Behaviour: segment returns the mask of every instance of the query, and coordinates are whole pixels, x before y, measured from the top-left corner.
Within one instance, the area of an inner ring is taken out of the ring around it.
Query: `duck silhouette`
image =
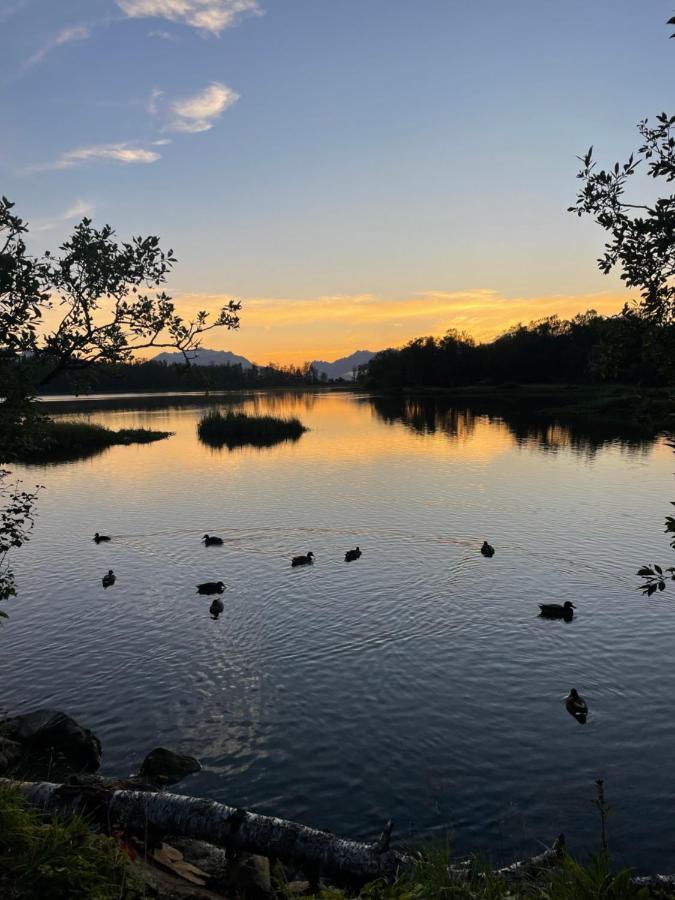
[[[212,536],[205,534],[202,539],[203,543],[207,546],[221,546],[225,543],[222,538],[216,536]]]
[[[102,581],[103,588],[106,589],[109,587],[115,585],[116,577],[112,569],[107,572],[107,574],[103,576]]]
[[[484,541],[481,547],[480,553],[484,556],[489,558],[495,555],[495,548],[486,541]]]
[[[219,596],[213,599],[210,605],[209,611],[213,618],[217,619],[220,614],[224,611],[224,602]]]
[[[217,582],[208,582],[197,585],[197,593],[204,595],[222,594],[226,587],[222,581]]]
[[[362,554],[362,552],[358,546],[354,549],[348,550],[345,555],[345,561],[348,562],[353,561],[359,558]]]
[[[540,617],[552,619],[562,619],[569,620],[573,619],[575,606],[571,601],[565,601],[565,604],[540,604]]]
[[[302,555],[298,556],[292,558],[291,565],[292,567],[296,567],[305,565],[309,565],[313,564],[314,558],[314,553],[310,550],[306,555]]]
[[[565,703],[567,711],[571,715],[581,724],[585,724],[588,716],[588,706],[585,700],[580,696],[575,688],[572,688],[565,699]]]
[[[112,539],[108,536],[100,534],[97,531],[93,539],[97,544],[103,542],[108,542]]]

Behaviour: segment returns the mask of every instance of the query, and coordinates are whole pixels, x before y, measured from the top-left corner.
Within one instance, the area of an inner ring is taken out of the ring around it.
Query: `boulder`
[[[101,762],[101,743],[92,731],[82,726],[63,712],[49,709],[42,709],[26,714],[4,719],[0,723],[0,736],[21,746],[21,757],[12,764],[34,778],[47,777],[63,779],[69,775],[83,772],[90,773],[97,771]]]
[[[189,755],[180,754],[162,747],[155,749],[148,754],[143,762],[137,776],[155,785],[173,785],[188,775],[201,771],[201,765],[197,759]]]

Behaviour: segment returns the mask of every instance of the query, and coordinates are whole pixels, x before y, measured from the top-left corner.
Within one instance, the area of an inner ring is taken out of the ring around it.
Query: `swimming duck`
[[[97,531],[93,539],[97,544],[103,542],[108,542],[112,539],[108,536],[99,534]]]
[[[346,551],[345,558],[345,562],[353,561],[359,558],[363,554],[358,546],[354,549]]]
[[[585,700],[580,696],[575,688],[572,688],[565,700],[566,710],[582,724],[586,722],[588,711],[588,706]]]
[[[205,534],[202,540],[206,546],[222,546],[224,542],[222,538]]]
[[[211,603],[209,610],[210,614],[216,619],[224,610],[224,602],[220,597],[216,597]]]
[[[484,541],[480,551],[482,555],[489,558],[495,555],[495,548],[486,541]]]
[[[221,581],[217,582],[211,582],[203,583],[197,586],[197,592],[204,595],[221,594],[225,589],[225,584]]]
[[[295,567],[312,564],[314,560],[314,555],[312,551],[309,551],[306,555],[302,555],[293,557],[291,564],[292,567]]]
[[[540,604],[540,616],[545,618],[556,619],[573,619],[575,606],[571,601],[565,601],[565,604]]]
[[[115,584],[116,577],[112,569],[102,578],[102,583],[104,590],[111,586]]]

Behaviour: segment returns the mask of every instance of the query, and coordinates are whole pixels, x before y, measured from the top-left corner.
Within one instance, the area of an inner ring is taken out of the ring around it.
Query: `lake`
[[[301,821],[354,838],[375,838],[390,816],[399,842],[451,835],[456,852],[480,851],[500,861],[534,851],[564,830],[572,850],[584,851],[599,844],[593,780],[602,776],[614,814],[609,823],[610,847],[617,859],[646,870],[675,871],[675,849],[670,818],[675,795],[674,589],[646,600],[636,589],[638,566],[670,559],[663,521],[675,496],[674,455],[663,439],[648,439],[632,428],[497,416],[494,411],[455,409],[439,398],[381,398],[355,393],[270,393],[231,396],[223,407],[298,417],[311,429],[298,441],[266,449],[214,450],[199,443],[196,423],[214,401],[117,398],[101,409],[76,414],[111,427],[148,427],[176,432],[169,440],[150,445],[117,447],[87,459],[45,467],[12,467],[27,485],[44,484],[33,539],[13,557],[20,595],[5,606],[12,618],[0,630],[0,704],[9,715],[45,705],[62,709],[98,733],[104,748],[103,774],[128,774],[158,744],[196,755],[205,768],[174,789]],[[225,612],[214,621],[196,583],[223,579]],[[538,603],[570,600],[578,606],[572,623],[538,619]],[[579,725],[565,710],[563,698],[574,685],[591,706],[587,725]],[[289,559],[312,549],[316,565],[292,570]],[[199,541],[206,532],[224,537],[224,547],[204,547]],[[113,567],[118,583],[104,592],[100,578]],[[346,565],[343,553],[358,544],[364,556]],[[493,559],[478,553],[484,538],[497,548]],[[95,530],[114,536],[111,544],[93,544]]]

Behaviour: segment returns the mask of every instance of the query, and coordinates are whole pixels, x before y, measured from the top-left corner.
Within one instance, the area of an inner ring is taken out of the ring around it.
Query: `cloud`
[[[29,171],[33,172],[66,169],[90,162],[101,161],[111,161],[126,164],[148,164],[156,161],[162,157],[158,152],[134,146],[128,143],[117,143],[76,148],[65,152],[55,161],[30,167]]]
[[[31,223],[31,232],[42,232],[55,229],[60,224],[74,220],[79,220],[81,217],[86,216],[93,211],[94,205],[90,202],[82,200],[76,202],[71,206],[51,220],[33,220]]]
[[[209,130],[225,109],[233,105],[239,98],[238,94],[222,83],[214,82],[201,92],[193,96],[173,103],[171,109],[174,118],[169,128],[178,132],[196,133]]]
[[[199,30],[218,35],[225,29],[236,26],[245,15],[261,15],[262,11],[257,0],[116,0],[117,5],[130,18],[150,17],[161,18],[191,26]]]
[[[89,38],[91,34],[91,30],[89,26],[83,25],[74,25],[63,29],[51,38],[25,61],[22,67],[22,71],[26,71],[39,63],[54,49],[69,43],[85,40]]]
[[[148,113],[152,116],[157,115],[158,111],[158,100],[162,97],[164,93],[162,90],[156,88],[152,90],[152,91],[146,107]]]
[[[174,42],[177,41],[177,37],[169,32],[162,30],[153,30],[148,32],[148,36],[157,38],[162,40]]]

